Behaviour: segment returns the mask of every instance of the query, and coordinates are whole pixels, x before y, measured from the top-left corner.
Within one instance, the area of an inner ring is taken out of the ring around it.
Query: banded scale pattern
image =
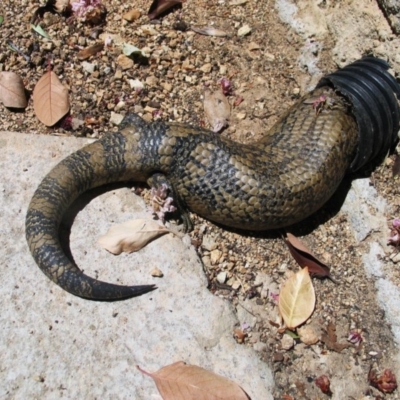
[[[240,144],[201,128],[181,124],[159,122],[147,123],[135,115],[128,115],[121,124],[119,133],[109,135],[67,157],[46,176],[34,194],[26,217],[26,236],[31,253],[41,270],[53,281],[72,294],[94,300],[118,300],[146,293],[154,289],[154,285],[122,286],[99,281],[86,275],[64,254],[59,241],[59,224],[64,213],[77,197],[90,188],[116,181],[167,182],[182,212],[189,210],[222,225],[252,230],[264,230],[284,227],[303,219],[320,208],[331,196],[349,170],[355,170],[378,156],[386,153],[396,140],[399,124],[400,111],[394,93],[400,94],[398,84],[387,71],[387,63],[368,58],[357,62],[324,78],[316,89],[299,100],[258,143]],[[364,122],[364,114],[374,123],[372,128],[360,129]],[[370,142],[379,141],[378,149],[371,151]],[[368,102],[362,97],[368,92]],[[375,104],[384,98],[386,103]],[[364,152],[364,141],[369,144]]]

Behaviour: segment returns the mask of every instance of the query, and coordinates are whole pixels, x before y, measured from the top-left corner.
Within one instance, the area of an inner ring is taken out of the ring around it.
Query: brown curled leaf
[[[302,268],[307,267],[311,275],[320,278],[328,278],[335,282],[331,276],[329,267],[321,261],[314,256],[310,249],[299,239],[290,233],[286,233],[286,237],[283,238],[286,245],[287,245],[292,256],[295,260]]]
[[[103,50],[104,46],[104,42],[100,42],[88,47],[87,47],[83,49],[78,52],[78,59],[81,60],[85,60],[95,55],[99,52]]]
[[[138,219],[136,220],[131,220],[111,227],[106,234],[102,236],[98,239],[98,243],[104,248],[111,253],[117,255],[121,254],[123,252],[131,253],[139,250],[145,246],[151,241],[158,237],[170,232],[166,227],[153,220],[143,219]]]
[[[240,386],[233,381],[202,368],[194,365],[188,365],[181,361],[179,361],[162,368],[156,372],[150,373],[142,369],[138,366],[139,371],[153,379],[161,395],[164,400],[209,400],[213,399],[226,400],[249,400],[249,398]]]
[[[321,335],[321,341],[325,343],[326,346],[329,350],[334,351],[339,353],[343,350],[351,346],[349,343],[339,343],[337,340],[336,330],[336,326],[331,322],[329,322],[327,328],[326,327],[326,332]]]
[[[27,102],[24,85],[22,80],[20,76],[13,72],[6,71],[0,73],[0,100],[4,105],[5,107],[12,108],[26,108]]]
[[[181,4],[185,2],[185,0],[154,0],[150,7],[148,14],[149,19],[154,19],[156,18],[165,12],[169,9],[176,5]]]
[[[34,110],[36,115],[41,122],[47,126],[52,126],[68,113],[70,106],[68,93],[68,89],[62,85],[56,74],[52,70],[43,75],[41,79],[37,83],[34,89],[33,94]]]

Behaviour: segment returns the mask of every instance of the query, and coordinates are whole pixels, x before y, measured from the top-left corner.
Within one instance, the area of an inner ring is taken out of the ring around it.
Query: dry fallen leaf
[[[78,59],[81,60],[85,60],[89,58],[94,55],[103,50],[104,46],[104,42],[100,42],[88,47],[87,47],[83,49],[78,52]]]
[[[186,0],[154,0],[150,7],[148,14],[149,19],[155,19],[169,9],[178,4],[182,4]]]
[[[326,346],[329,350],[334,351],[340,353],[342,350],[351,346],[349,343],[339,343],[337,340],[336,329],[335,325],[331,322],[329,322],[326,329],[326,333],[321,334],[321,341],[325,343]]]
[[[206,90],[204,94],[204,108],[206,116],[214,132],[218,132],[227,125],[229,120],[231,111],[229,103],[227,99],[221,91],[217,91],[213,92]]]
[[[5,107],[12,108],[26,108],[27,102],[25,94],[25,90],[23,82],[20,76],[13,72],[7,72],[0,72],[0,100],[4,105]]]
[[[303,268],[307,266],[311,275],[316,277],[321,278],[327,277],[334,281],[330,274],[330,271],[328,266],[318,259],[312,254],[311,250],[306,247],[303,242],[292,234],[288,232],[284,241],[288,247],[291,254],[298,264]]]
[[[279,294],[279,302],[278,304],[280,313],[288,329],[293,329],[305,322],[309,318],[313,311],[315,306],[315,294],[307,266],[305,268],[296,273],[285,282]]]
[[[234,382],[226,378],[200,367],[192,365],[188,365],[180,361],[162,368],[158,371],[153,373],[149,373],[137,366],[140,371],[153,379],[161,395],[164,400],[244,400],[249,400],[249,398],[240,386]]]
[[[154,239],[169,232],[171,232],[165,227],[153,220],[141,219],[136,220],[131,220],[111,227],[106,234],[102,236],[98,239],[98,243],[105,249],[113,254],[118,255],[124,252],[131,253],[139,250],[145,246]]]
[[[36,115],[41,122],[47,126],[52,126],[68,113],[70,106],[68,93],[68,89],[62,85],[56,74],[52,70],[43,75],[36,85],[33,92],[34,110]]]

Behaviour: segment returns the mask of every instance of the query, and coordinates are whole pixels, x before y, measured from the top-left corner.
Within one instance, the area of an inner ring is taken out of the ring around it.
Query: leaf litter
[[[118,255],[123,252],[130,253],[140,250],[150,242],[158,237],[170,232],[166,227],[153,220],[147,219],[138,219],[136,220],[132,220],[112,226],[105,235],[102,235],[98,240],[99,244],[108,251],[113,254]]]
[[[40,79],[35,86],[32,97],[33,98],[35,114],[41,122],[47,126],[53,126],[63,117],[67,114],[70,108],[68,89],[63,85],[57,76],[53,71],[47,71]]]
[[[140,371],[153,379],[160,393],[164,400],[249,400],[248,396],[238,384],[226,378],[198,366],[193,365],[189,365],[181,361],[179,361],[162,368],[156,372],[150,373],[137,366]]]

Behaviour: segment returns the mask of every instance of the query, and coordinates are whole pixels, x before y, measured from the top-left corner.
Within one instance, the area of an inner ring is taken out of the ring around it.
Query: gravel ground
[[[71,116],[81,124],[75,131],[66,120],[51,128],[46,128],[35,118],[31,100],[25,112],[13,112],[0,107],[0,126],[5,130],[49,134],[100,137],[104,132],[118,129],[112,121],[113,114],[140,113],[147,121],[158,118],[206,126],[202,100],[205,87],[215,89],[219,87],[219,79],[226,77],[232,81],[233,87],[229,100],[233,106],[229,127],[221,133],[242,143],[257,140],[277,119],[281,113],[301,96],[313,79],[308,73],[298,68],[298,56],[305,41],[278,18],[273,0],[248,1],[241,6],[230,6],[229,2],[192,0],[158,20],[149,21],[147,14],[151,1],[138,0],[131,4],[115,0],[104,1],[108,14],[104,24],[92,26],[77,19],[46,12],[40,23],[53,40],[45,40],[31,31],[29,25],[39,2],[4,0],[0,6],[0,13],[5,19],[0,28],[0,71],[14,71],[21,75],[29,94],[51,63],[54,71],[70,92]],[[195,226],[192,237],[204,264],[210,288],[217,295],[227,298],[236,305],[242,326],[238,328],[247,334],[241,345],[254,346],[263,360],[274,368],[277,399],[304,398],[308,399],[327,398],[315,385],[314,379],[324,373],[331,378],[333,392],[344,375],[352,375],[359,398],[382,398],[382,394],[367,384],[369,367],[392,368],[392,354],[397,352],[390,329],[383,312],[376,304],[374,281],[366,276],[361,264],[361,255],[368,251],[369,238],[357,243],[345,215],[339,212],[338,203],[344,199],[339,194],[326,207],[304,222],[292,228],[291,232],[301,237],[314,253],[332,267],[332,274],[340,283],[314,279],[318,304],[306,328],[320,340],[312,346],[277,332],[278,311],[272,294],[279,292],[279,287],[297,267],[278,233],[250,235],[246,233],[223,229],[193,215]],[[400,204],[397,181],[392,175],[393,155],[372,176],[372,183],[389,203],[388,225],[400,210]],[[331,71],[336,68],[330,55],[335,42],[327,38],[318,53],[318,66],[321,71]],[[86,60],[79,59],[79,52],[84,48],[104,40],[104,34],[115,38],[111,44]],[[148,59],[130,59],[124,56],[118,43],[124,41],[136,46],[150,55]],[[211,25],[228,33],[226,37],[203,36],[183,27]],[[354,346],[346,340],[351,329],[360,329],[363,340],[360,346]],[[392,272],[395,268],[393,249],[388,249],[383,259],[386,268]],[[331,332],[336,327],[338,342],[347,345],[340,349],[326,332]],[[7,46],[7,39],[30,58],[30,62]],[[123,17],[126,12],[135,9],[135,21],[128,22]],[[238,30],[245,25],[252,27],[247,36],[238,36]],[[138,91],[131,87],[135,79],[145,84],[144,90]],[[394,276],[395,282],[400,283],[400,274],[397,269]],[[398,393],[394,393],[384,398],[398,399]]]

